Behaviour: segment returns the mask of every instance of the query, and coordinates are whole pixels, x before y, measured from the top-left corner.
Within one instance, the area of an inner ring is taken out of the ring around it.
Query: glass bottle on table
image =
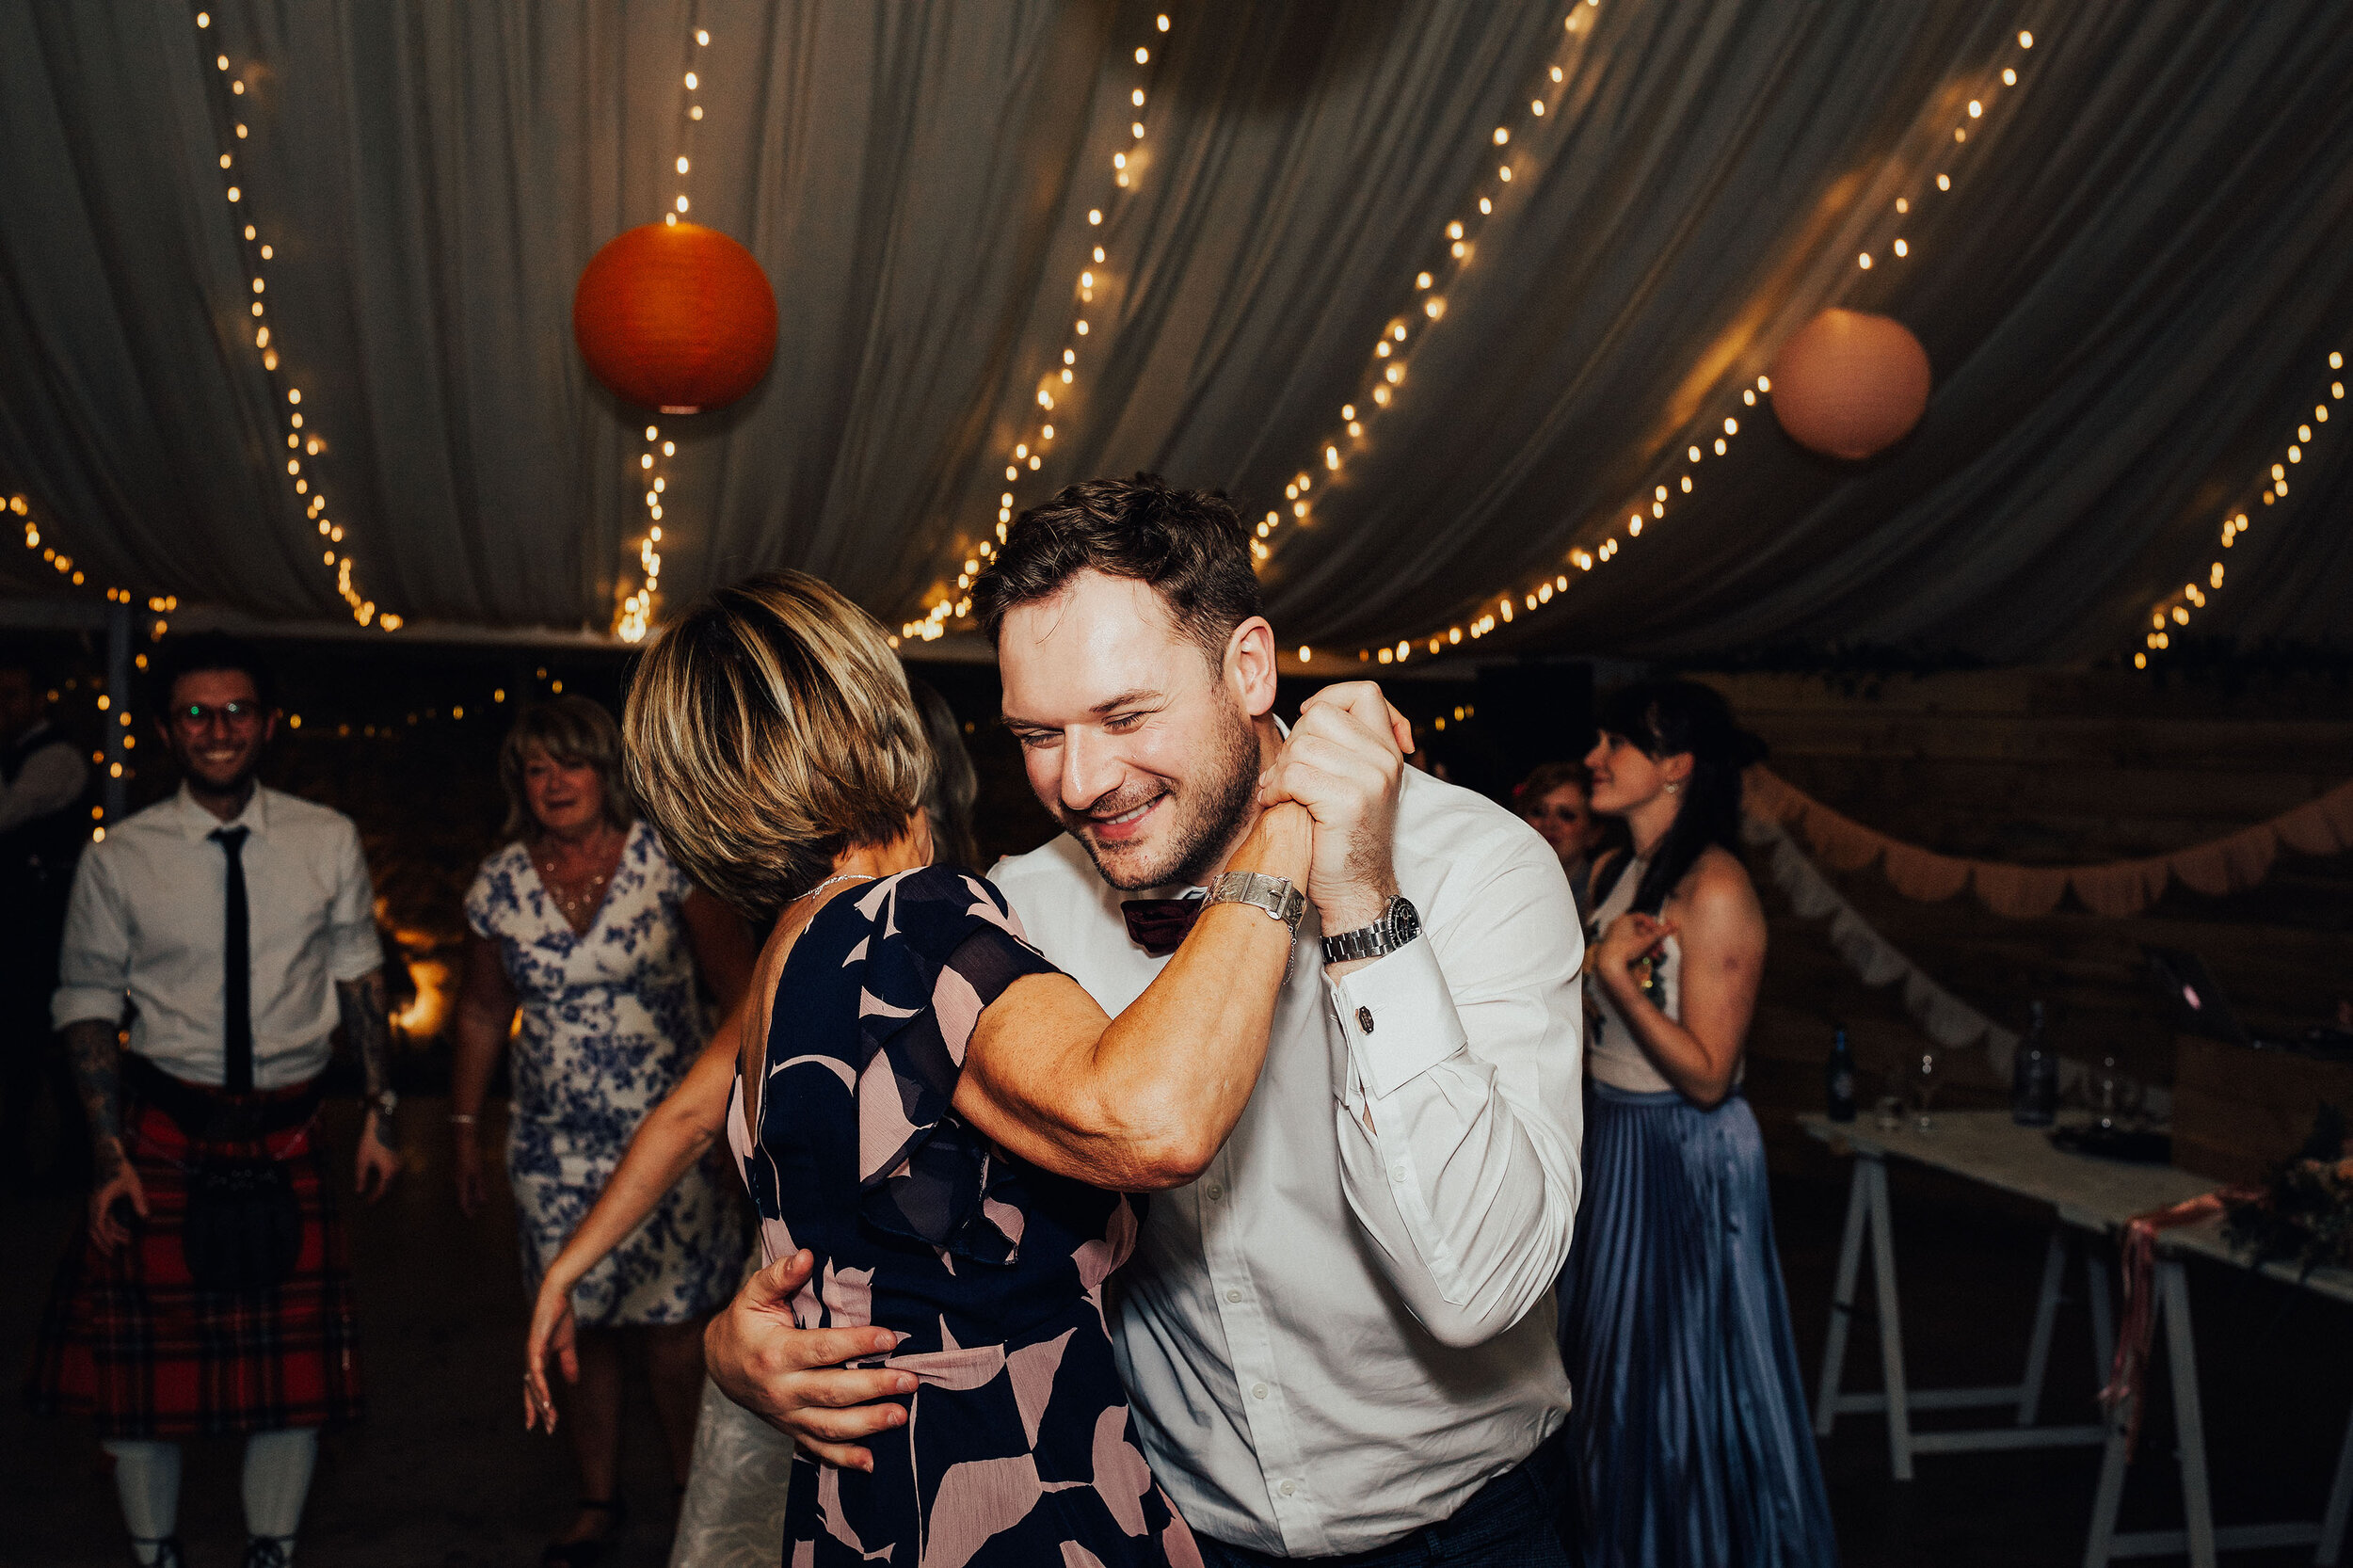
[[[1845,1029],[1839,1026],[1834,1032],[1833,1046],[1825,1064],[1826,1114],[1832,1123],[1852,1123],[1856,1118],[1856,1062]]]
[[[2047,1127],[2055,1122],[2057,1097],[2057,1060],[2047,1041],[2045,1005],[2039,1000],[2031,1003],[2028,1030],[2014,1050],[2011,1104],[2013,1122],[2023,1127]]]

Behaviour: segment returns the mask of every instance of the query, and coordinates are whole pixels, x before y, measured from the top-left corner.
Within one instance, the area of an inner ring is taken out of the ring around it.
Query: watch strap
[[[1418,917],[1410,902],[1400,896],[1393,896],[1379,919],[1364,927],[1322,937],[1321,946],[1324,963],[1333,964],[1382,957],[1405,946],[1420,935]]]
[[[1212,879],[1204,906],[1231,903],[1247,904],[1259,908],[1287,926],[1294,936],[1307,905],[1305,895],[1289,880],[1256,872],[1225,872]]]

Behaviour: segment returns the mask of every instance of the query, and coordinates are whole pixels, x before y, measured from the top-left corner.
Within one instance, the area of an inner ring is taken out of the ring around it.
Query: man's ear
[[[1222,676],[1235,693],[1246,714],[1254,720],[1272,712],[1276,699],[1277,650],[1271,625],[1263,616],[1252,616],[1239,625],[1229,636],[1223,664]]]

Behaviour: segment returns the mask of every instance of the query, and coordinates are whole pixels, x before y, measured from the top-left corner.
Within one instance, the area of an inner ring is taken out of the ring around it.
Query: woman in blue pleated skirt
[[[1715,692],[1689,681],[1660,681],[1630,688],[1609,701],[1591,765],[1593,809],[1625,821],[1634,845],[1595,866],[1588,949],[1589,1052],[1584,1195],[1561,1295],[1562,1351],[1576,1398],[1568,1431],[1576,1474],[1576,1546],[1587,1568],[1809,1568],[1836,1562],[1835,1543],[1801,1382],[1770,1218],[1765,1157],[1756,1120],[1739,1091],[1744,1039],[1753,1009],[1767,940],[1761,905],[1736,853],[1742,770],[1763,753]]]

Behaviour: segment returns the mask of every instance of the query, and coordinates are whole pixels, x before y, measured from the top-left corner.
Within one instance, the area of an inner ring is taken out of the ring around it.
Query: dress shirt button
[[[1373,1032],[1375,1026],[1373,1016],[1369,1007],[1360,1005],[1356,1012],[1356,1019],[1362,1031],[1367,1033]]]
[[[1213,1182],[1206,1190],[1206,1195],[1209,1201],[1217,1201],[1222,1198],[1224,1192],[1222,1185]]]
[[[1254,1384],[1252,1390],[1254,1398],[1263,1400],[1268,1397],[1268,1387],[1264,1383]]]
[[[1242,1293],[1237,1288],[1229,1288],[1225,1293],[1225,1298],[1229,1304],[1239,1304],[1242,1299]]]
[[[1296,1480],[1287,1480],[1280,1483],[1279,1490],[1284,1496],[1290,1496],[1296,1494],[1297,1488]]]

